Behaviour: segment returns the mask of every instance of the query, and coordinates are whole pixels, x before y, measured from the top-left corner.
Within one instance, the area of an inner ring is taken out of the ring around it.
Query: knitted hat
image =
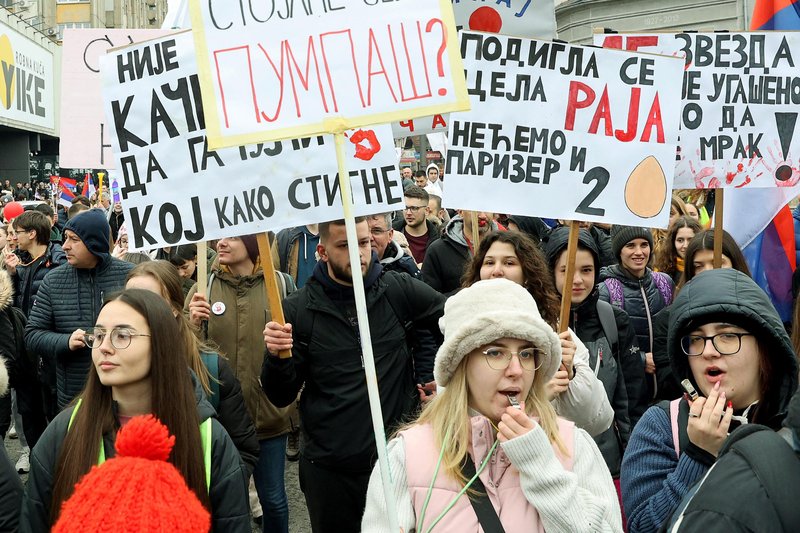
[[[254,264],[258,263],[259,253],[257,238],[258,237],[254,234],[250,235],[246,235],[238,237],[243,243],[247,251],[250,261]]]
[[[551,379],[561,363],[561,345],[558,336],[542,318],[535,301],[528,291],[519,284],[503,278],[497,278],[478,282],[452,296],[446,301],[444,314],[440,321],[440,327],[444,335],[444,341],[436,354],[434,374],[437,385],[447,386],[455,370],[463,358],[472,351],[502,338],[510,338],[530,341],[547,354],[539,371],[545,375],[547,380]]]
[[[623,247],[629,242],[638,238],[644,239],[648,242],[652,251],[653,248],[653,235],[649,228],[629,226],[623,226],[613,225],[611,232],[612,251],[617,260],[620,260],[620,253]]]
[[[210,528],[210,515],[187,485],[177,468],[167,461],[175,442],[175,437],[169,435],[168,429],[151,415],[134,417],[119,431],[115,446],[118,455],[99,466],[93,467],[77,484],[71,497],[64,502],[59,518],[52,531],[58,533],[97,531],[113,531],[126,533],[164,531],[172,533],[207,532]]]
[[[111,230],[104,211],[97,209],[90,209],[68,220],[64,228],[65,233],[68,230],[73,232],[77,235],[92,254],[102,259],[110,253],[110,236]]]

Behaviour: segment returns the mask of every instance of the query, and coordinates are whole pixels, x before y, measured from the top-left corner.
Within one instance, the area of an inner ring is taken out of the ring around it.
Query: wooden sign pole
[[[571,310],[572,292],[571,288],[575,270],[575,261],[577,250],[579,231],[580,227],[578,223],[574,221],[569,221],[569,238],[567,250],[567,257],[565,277],[563,287],[558,331],[561,333],[568,329],[570,312]]]
[[[285,324],[285,319],[282,307],[281,294],[276,279],[276,272],[272,260],[272,250],[267,233],[258,233],[257,239],[263,274],[265,280],[267,295],[271,316],[271,320],[280,324]],[[279,358],[284,359],[292,357],[291,350],[284,350],[279,352]]]
[[[468,216],[470,217],[472,229],[471,236],[472,242],[473,254],[477,251],[480,243],[479,224],[478,217],[478,213],[474,211],[469,211]]]
[[[715,192],[714,223],[714,239],[713,262],[714,269],[721,269],[722,261],[723,229],[723,214],[724,192],[724,188],[718,188]]]

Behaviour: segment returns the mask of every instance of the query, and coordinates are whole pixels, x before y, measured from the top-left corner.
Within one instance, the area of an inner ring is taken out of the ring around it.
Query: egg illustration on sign
[[[668,194],[666,177],[660,164],[654,156],[649,156],[636,166],[626,182],[625,191],[625,204],[632,213],[642,218],[653,218],[661,212],[666,202]]]

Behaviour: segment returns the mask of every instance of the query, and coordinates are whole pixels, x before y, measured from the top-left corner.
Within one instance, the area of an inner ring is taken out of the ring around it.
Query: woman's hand
[[[655,374],[656,368],[654,361],[653,353],[648,351],[645,355],[645,372],[649,374]]]
[[[536,427],[536,423],[526,414],[524,402],[520,402],[520,410],[514,407],[508,406],[498,425],[498,432],[497,436],[500,443],[503,443],[514,438],[524,435],[532,430]]]
[[[719,382],[717,382],[707,398],[701,397],[690,403],[688,427],[687,434],[692,443],[716,457],[728,435],[728,431],[734,410],[729,402],[726,410],[726,397],[724,392],[719,393]]]
[[[559,334],[559,338],[561,339],[562,360],[561,368],[567,372],[569,379],[572,379],[574,373],[573,366],[573,362],[577,347],[571,336],[569,329]]]
[[[567,371],[563,369],[558,370],[554,376],[546,385],[546,392],[548,400],[552,400],[562,393],[568,390],[570,382],[570,379]]]

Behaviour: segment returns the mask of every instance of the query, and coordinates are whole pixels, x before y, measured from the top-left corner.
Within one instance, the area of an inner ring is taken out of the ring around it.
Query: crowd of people
[[[387,501],[393,500],[401,531],[546,531],[551,532],[798,531],[800,520],[789,496],[800,483],[800,398],[797,394],[800,326],[794,327],[794,341],[764,292],[754,283],[735,240],[723,232],[722,269],[713,269],[714,230],[708,229],[714,198],[690,190],[673,196],[668,230],[581,223],[572,279],[567,279],[569,230],[562,221],[504,214],[452,211],[442,206],[443,175],[435,164],[421,172],[403,167],[404,209],[355,219],[360,265],[351,266],[344,220],[305,225],[270,234],[272,256],[263,258],[255,234],[213,241],[203,257],[193,243],[131,254],[123,210],[105,195],[92,200],[80,196],[65,210],[45,202],[25,207],[5,198],[0,236],[0,357],[0,438],[17,437],[24,449],[15,466],[0,446],[0,531],[41,532],[80,520],[95,524],[101,510],[139,509],[169,529],[250,532],[254,522],[267,533],[288,532],[289,504],[284,483],[286,461],[299,461],[299,479],[313,532],[390,532]],[[363,277],[393,491],[387,495],[377,460],[352,277]],[[286,323],[274,322],[266,287],[273,266]],[[568,321],[561,324],[560,303],[566,293],[572,298]],[[113,507],[97,496],[114,478]],[[198,285],[198,264],[208,265],[208,278]],[[154,497],[175,504],[153,506]]]

